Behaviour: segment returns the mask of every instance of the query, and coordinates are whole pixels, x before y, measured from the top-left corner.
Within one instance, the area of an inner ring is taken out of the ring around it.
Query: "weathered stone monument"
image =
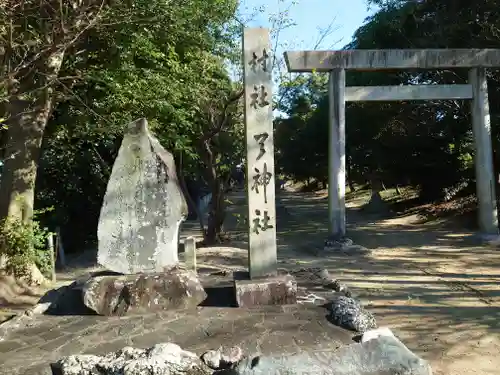
[[[345,198],[345,102],[354,101],[386,101],[466,99],[471,100],[472,128],[474,135],[476,175],[480,235],[484,238],[498,238],[498,224],[491,140],[491,135],[486,68],[496,68],[500,66],[500,49],[424,49],[420,50],[353,50],[331,51],[303,51],[285,52],[285,58],[289,72],[329,72],[329,89],[330,110],[329,119],[329,237],[326,242],[326,247],[342,247],[353,243],[346,236]],[[452,69],[455,68],[469,68],[469,84],[384,86],[376,87],[346,87],[345,75],[347,70],[436,69]]]
[[[243,43],[244,85],[247,163],[246,163],[248,214],[248,235],[249,241],[248,248],[249,278],[235,281],[236,299],[239,306],[296,303],[297,284],[291,275],[277,276],[276,210],[275,189],[272,94],[272,63],[269,30],[262,28],[248,28],[244,30]]]
[[[149,131],[146,119],[139,119],[128,125],[109,180],[98,224],[98,263],[109,270],[125,274],[129,273],[162,271],[178,264],[178,241],[180,224],[187,217],[188,207],[177,178],[174,158]]]
[[[178,267],[178,241],[181,222],[187,217],[188,207],[177,178],[174,158],[149,131],[146,119],[139,119],[128,125],[109,180],[98,225],[98,263],[107,269],[123,275],[94,276],[82,283],[83,302],[89,308],[102,315],[122,315],[128,312],[134,312],[192,308],[202,302],[207,296],[195,272]]]

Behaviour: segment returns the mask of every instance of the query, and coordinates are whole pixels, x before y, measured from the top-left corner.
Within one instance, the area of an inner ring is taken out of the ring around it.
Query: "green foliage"
[[[0,224],[0,255],[6,255],[6,269],[17,277],[30,277],[29,270],[29,265],[35,264],[45,276],[50,275],[51,269],[51,255],[47,245],[47,240],[51,233],[45,228],[41,227],[39,221],[35,220],[24,222],[17,219],[9,218],[3,220]],[[38,215],[48,211],[48,210],[39,210],[34,214]]]
[[[278,104],[278,109],[288,116],[275,119],[275,140],[277,152],[276,159],[280,172],[298,180],[306,179],[310,177],[321,179],[327,174],[327,163],[323,162],[327,159],[328,142],[316,142],[320,140],[326,140],[328,136],[327,116],[328,104],[326,95],[326,75],[312,74],[296,77],[294,80],[287,82],[280,87],[280,96],[281,100]],[[311,124],[318,124],[317,127]]]
[[[237,99],[232,105],[227,104],[240,88],[240,83],[231,81],[226,66],[241,54],[236,48],[238,30],[233,19],[237,4],[235,0],[197,0],[165,2],[159,0],[134,2],[132,9],[122,2],[116,3],[103,14],[103,20],[87,31],[67,54],[60,77],[81,77],[71,85],[62,80],[59,88],[60,99],[46,130],[37,179],[37,206],[55,206],[55,213],[46,224],[52,227],[61,226],[66,247],[69,251],[95,245],[95,233],[101,204],[113,163],[120,145],[125,124],[140,117],[146,117],[152,130],[166,148],[174,154],[185,176],[206,176],[209,169],[202,140],[207,139],[212,151],[218,176],[228,173],[230,166],[242,156],[244,127],[241,121],[241,110]]]

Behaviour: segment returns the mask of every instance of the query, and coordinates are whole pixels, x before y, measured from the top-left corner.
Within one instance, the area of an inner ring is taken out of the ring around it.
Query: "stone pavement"
[[[319,306],[305,305],[273,306],[250,310],[233,308],[200,307],[190,312],[168,312],[136,316],[114,317],[110,318],[91,315],[83,316],[56,316],[44,315],[35,317],[28,326],[17,331],[0,344],[0,374],[19,375],[51,375],[50,363],[70,354],[102,354],[120,349],[125,346],[144,348],[163,342],[173,342],[185,349],[200,355],[207,350],[217,348],[221,345],[240,346],[245,353],[277,354],[316,350],[335,350],[342,346],[353,343],[353,333],[337,327],[327,321],[327,310]]]

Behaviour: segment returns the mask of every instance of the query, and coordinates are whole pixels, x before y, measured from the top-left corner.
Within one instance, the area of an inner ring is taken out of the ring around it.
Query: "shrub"
[[[6,271],[17,277],[30,277],[29,270],[30,265],[35,264],[45,276],[50,275],[51,269],[51,255],[49,249],[47,249],[47,239],[50,234],[46,228],[41,228],[40,223],[35,219],[26,223],[19,219],[8,218],[3,220],[0,225],[0,255],[6,255]],[[38,211],[34,215],[40,214],[42,212]]]

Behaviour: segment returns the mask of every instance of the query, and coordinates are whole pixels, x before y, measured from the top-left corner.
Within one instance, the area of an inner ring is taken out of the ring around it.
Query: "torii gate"
[[[482,235],[498,236],[498,224],[494,173],[493,169],[490,120],[487,83],[485,68],[500,68],[500,49],[407,49],[403,50],[356,50],[284,52],[288,72],[329,72],[329,184],[328,188],[329,202],[329,235],[332,240],[342,240],[346,233],[345,204],[345,101],[382,101],[472,99],[472,122],[475,150],[476,189],[479,206],[479,227]],[[441,69],[443,68],[469,68],[469,83],[452,85],[420,85],[365,87],[345,87],[345,70]]]

